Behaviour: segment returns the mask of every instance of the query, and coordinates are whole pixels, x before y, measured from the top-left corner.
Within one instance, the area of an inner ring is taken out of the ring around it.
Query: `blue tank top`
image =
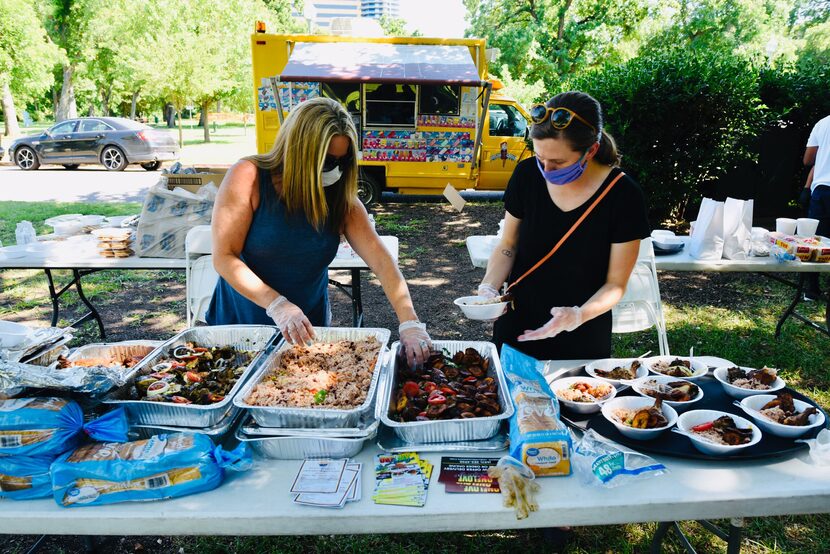
[[[285,205],[274,189],[269,170],[259,169],[258,174],[260,201],[254,215],[240,256],[243,262],[268,285],[300,307],[314,326],[327,326],[331,323],[328,302],[328,266],[336,255],[339,243],[339,234],[327,228],[319,232],[310,224],[303,213],[288,214]],[[237,324],[258,324],[273,325],[273,320],[267,316],[265,310],[238,293],[227,281],[220,276],[206,315],[208,325]]]

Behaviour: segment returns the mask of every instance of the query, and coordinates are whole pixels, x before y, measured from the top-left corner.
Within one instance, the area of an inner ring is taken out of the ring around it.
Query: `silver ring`
[[[420,343],[421,347],[425,347],[427,346],[427,342],[423,340],[421,340]]]

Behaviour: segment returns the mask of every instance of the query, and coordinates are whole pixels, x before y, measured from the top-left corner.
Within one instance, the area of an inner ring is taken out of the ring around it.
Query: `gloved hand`
[[[801,191],[798,200],[799,205],[802,209],[807,210],[809,206],[811,197],[811,191],[809,187],[805,187],[801,189]]]
[[[410,368],[414,368],[421,367],[430,355],[432,344],[431,340],[426,330],[426,325],[416,320],[403,322],[399,326],[400,346],[405,356]]]
[[[527,330],[516,339],[519,341],[525,341],[545,339],[553,337],[564,331],[570,332],[579,327],[583,321],[582,311],[580,307],[576,306],[572,307],[555,307],[551,309],[552,319],[541,327],[535,330]]]
[[[494,298],[500,295],[498,290],[490,284],[486,283],[481,283],[478,287],[477,291],[477,295],[483,298],[488,299]]]
[[[270,303],[266,310],[266,314],[271,317],[280,330],[283,336],[289,343],[294,344],[302,343],[309,344],[315,336],[312,324],[308,319],[300,308],[291,302],[284,296],[280,295]]]

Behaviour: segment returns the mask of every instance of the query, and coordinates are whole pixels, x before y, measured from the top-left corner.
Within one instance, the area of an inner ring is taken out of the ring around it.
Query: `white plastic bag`
[[[218,190],[212,182],[202,186],[196,194],[180,188],[168,190],[164,179],[147,191],[137,230],[136,250],[139,257],[185,258],[185,241],[187,233],[192,227],[199,225],[210,225],[214,201]]]
[[[724,203],[715,201],[709,198],[704,198],[689,242],[689,252],[692,257],[698,259],[721,259],[724,245],[723,212]]]
[[[724,234],[723,257],[732,260],[745,260],[750,255],[753,205],[753,200],[741,200],[727,197],[723,210],[723,230]]]

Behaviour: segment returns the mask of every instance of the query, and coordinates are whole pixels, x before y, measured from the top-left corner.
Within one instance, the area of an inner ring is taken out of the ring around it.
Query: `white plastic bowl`
[[[677,426],[690,440],[695,448],[704,454],[716,456],[731,455],[756,444],[762,439],[762,432],[757,426],[745,418],[729,413],[713,410],[693,410],[680,415],[677,421]],[[722,445],[713,443],[697,437],[691,430],[692,427],[712,421],[725,415],[731,417],[739,429],[751,428],[753,432],[753,438],[749,443],[742,445]]]
[[[482,297],[474,295],[470,296],[461,297],[454,300],[454,304],[460,307],[465,316],[474,320],[489,320],[496,319],[503,314],[508,302],[503,302],[491,304],[473,304],[476,302],[486,300]]]
[[[5,348],[15,348],[24,342],[29,334],[30,330],[27,326],[18,323],[6,321],[0,321],[0,347]]]
[[[57,222],[52,225],[55,234],[59,236],[68,236],[80,233],[84,226],[79,219]]]
[[[106,216],[100,215],[85,215],[78,219],[82,226],[97,226],[102,224],[106,218]]]
[[[27,245],[13,245],[1,248],[0,249],[0,255],[8,259],[16,259],[24,257],[27,255]]]
[[[693,382],[685,379],[664,375],[649,375],[641,379],[638,379],[637,383],[631,385],[635,392],[646,398],[650,398],[654,401],[654,398],[644,393],[642,386],[648,381],[653,380],[662,384],[667,384],[673,382],[686,382],[694,384]],[[673,407],[677,412],[684,411],[703,398],[704,394],[703,390],[698,384],[698,395],[689,400],[683,402],[663,400],[663,404]]]
[[[620,422],[614,414],[615,411],[622,409],[630,410],[650,407],[654,405],[656,399],[636,396],[628,396],[616,398],[603,404],[601,410],[604,417],[615,426],[620,433],[629,438],[636,440],[651,440],[656,438],[676,423],[678,419],[678,414],[672,407],[663,402],[661,410],[669,422],[664,426],[652,429],[639,429],[628,426]]]
[[[586,365],[585,370],[592,377],[611,384],[620,389],[628,386],[617,379],[613,379],[601,376],[595,373],[597,369],[607,371],[625,365],[629,365],[638,358],[612,358],[610,359],[604,359],[596,360]],[[641,360],[641,364],[636,373],[635,379],[639,379],[648,375],[648,370]]]
[[[599,412],[602,404],[612,399],[616,396],[616,388],[608,382],[590,377],[565,377],[555,380],[550,383],[551,388],[560,403],[568,409],[580,414],[589,414]],[[608,395],[598,400],[598,402],[576,402],[563,399],[557,392],[567,389],[572,385],[577,383],[586,383],[594,387],[599,386],[610,386],[610,391]]]
[[[790,438],[796,438],[805,434],[811,429],[824,425],[825,419],[824,413],[819,410],[817,413],[809,417],[809,424],[804,426],[791,426],[778,423],[767,418],[760,413],[760,409],[769,402],[777,398],[777,395],[769,394],[762,394],[747,397],[740,401],[740,406],[744,411],[763,431],[779,437]],[[801,412],[810,407],[816,407],[809,403],[797,399],[793,399],[794,404],[797,411]]]
[[[713,372],[714,376],[721,385],[726,393],[730,396],[739,400],[750,396],[771,394],[782,389],[786,386],[785,381],[778,376],[770,388],[762,390],[755,390],[738,387],[727,382],[728,367],[718,367]],[[737,366],[746,371],[750,371],[754,369],[749,367]]]
[[[675,237],[675,233],[673,231],[662,229],[657,229],[652,231],[650,235],[652,239],[658,239],[666,237]]]
[[[670,236],[659,236],[652,239],[653,244],[659,248],[666,250],[672,250],[681,247],[684,243],[683,239]]]
[[[654,369],[654,364],[658,362],[670,362],[676,359],[680,359],[686,361],[690,360],[688,356],[655,356],[644,359],[644,363],[651,373],[658,375],[666,375]],[[696,358],[692,360],[692,369],[694,372],[692,376],[676,377],[677,379],[694,380],[704,376],[708,374],[708,366],[703,362]]]

